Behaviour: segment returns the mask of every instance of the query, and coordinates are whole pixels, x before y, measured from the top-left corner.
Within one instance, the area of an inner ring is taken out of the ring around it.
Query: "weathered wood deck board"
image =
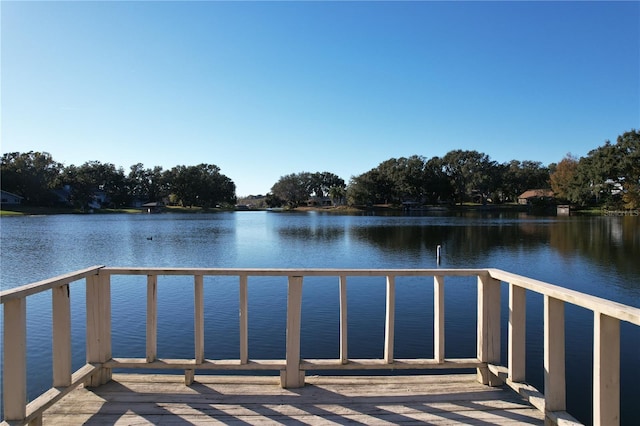
[[[475,375],[373,376],[306,377],[306,387],[297,389],[281,389],[278,377],[196,375],[196,382],[189,386],[184,386],[184,376],[163,375],[114,374],[113,381],[92,390],[82,387],[69,394],[53,407],[44,413],[43,421],[44,425],[106,425],[157,424],[161,425],[240,424],[423,424],[449,425],[458,424],[484,425],[505,424],[543,424],[543,415],[509,389],[487,387],[476,382]]]

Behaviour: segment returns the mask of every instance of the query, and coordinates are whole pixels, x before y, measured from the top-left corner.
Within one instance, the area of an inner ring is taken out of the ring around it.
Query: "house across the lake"
[[[21,196],[16,194],[11,193],[7,191],[1,190],[1,203],[4,204],[17,205],[21,204],[24,197]]]
[[[332,205],[332,201],[330,197],[311,196],[307,201],[307,206],[310,207],[315,207],[330,206]]]
[[[166,205],[162,202],[148,202],[150,203],[146,203],[141,206],[147,213],[160,213],[165,206]]]
[[[554,197],[554,192],[550,189],[532,189],[524,192],[518,196],[518,204],[523,205],[527,205],[533,202],[544,201],[551,201]]]

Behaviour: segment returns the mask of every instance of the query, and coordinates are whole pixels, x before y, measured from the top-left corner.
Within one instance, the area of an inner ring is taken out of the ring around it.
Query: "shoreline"
[[[285,213],[294,212],[308,212],[312,211],[339,214],[348,214],[365,212],[414,213],[447,213],[476,211],[481,212],[529,212],[533,209],[528,206],[516,204],[485,205],[477,204],[450,205],[444,206],[425,206],[417,208],[405,209],[400,206],[383,204],[382,205],[360,206],[302,206],[294,208],[277,209],[276,211]],[[82,211],[77,209],[37,207],[20,205],[16,206],[1,206],[0,211],[0,216],[5,217],[46,215],[73,214],[85,215],[90,214],[150,214],[144,209],[129,208],[117,209],[98,209],[90,211]],[[167,206],[160,212],[152,214],[160,214],[183,213],[194,214],[211,213],[227,211],[271,211],[267,208],[250,208],[246,210],[237,210],[233,208],[211,208]],[[575,210],[574,212],[580,214],[604,214],[604,208],[585,210]],[[539,211],[544,214],[545,209]],[[551,211],[547,208],[547,213]]]

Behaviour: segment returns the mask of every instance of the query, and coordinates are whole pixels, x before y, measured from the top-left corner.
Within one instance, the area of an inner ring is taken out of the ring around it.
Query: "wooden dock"
[[[384,424],[481,425],[544,425],[544,414],[530,405],[509,388],[485,386],[478,382],[475,374],[400,376],[308,376],[304,388],[282,389],[277,376],[226,376],[198,375],[192,385],[186,386],[182,375],[113,374],[112,381],[93,389],[80,387],[63,398],[43,414],[43,425],[113,425],[152,424],[156,425],[249,424],[342,424],[380,425]]]
[[[593,425],[620,425],[620,321],[640,326],[640,309],[496,269],[300,269],[144,268],[96,266],[0,292],[0,302],[4,308],[3,379],[4,425],[143,424],[274,423],[297,424],[353,423],[358,424],[406,423],[449,424],[574,424],[578,423],[566,410],[565,357],[565,304],[578,306],[593,312]],[[396,277],[420,277],[433,279],[433,357],[402,359],[394,355]],[[254,359],[249,357],[248,280],[264,276],[279,277],[287,283],[285,359]],[[302,358],[300,347],[303,282],[305,277],[335,277],[339,283],[339,356],[335,359]],[[347,281],[349,277],[375,277],[386,280],[385,336],[382,359],[357,359],[349,356],[347,301]],[[158,358],[158,276],[193,276],[194,356],[184,359]],[[118,358],[112,357],[111,277],[115,275],[146,275],[146,357]],[[205,358],[204,277],[236,276],[239,288],[239,358],[222,360]],[[27,395],[27,297],[50,291],[52,302],[52,387],[29,402]],[[445,358],[445,281],[446,277],[475,277],[477,281],[476,351],[465,358]],[[526,375],[526,293],[543,295],[544,393],[528,385]],[[70,285],[84,285],[86,319],[86,363],[74,372],[72,366]],[[508,287],[507,360],[501,360],[501,332],[502,282]],[[367,371],[430,370],[431,375],[363,377],[350,375],[356,370],[365,375]],[[117,370],[166,370],[168,375],[112,374]],[[341,377],[317,377],[309,374],[323,372],[346,371]],[[457,369],[463,374],[443,375],[437,373]],[[260,377],[266,370],[280,376]],[[232,378],[204,373],[235,374]],[[476,369],[475,376],[463,372]],[[172,375],[181,369],[185,375]]]

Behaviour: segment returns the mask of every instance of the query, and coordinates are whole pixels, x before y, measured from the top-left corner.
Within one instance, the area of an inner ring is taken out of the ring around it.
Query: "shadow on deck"
[[[544,424],[544,416],[509,388],[485,386],[477,382],[474,374],[406,376],[311,376],[306,378],[306,386],[298,389],[284,389],[279,386],[279,378],[272,376],[197,376],[193,384],[186,386],[182,375],[114,374],[111,382],[94,389],[79,388],[72,392],[44,413],[42,423],[60,425],[169,424],[173,425],[230,424],[432,424],[439,425],[463,424],[467,425]]]

